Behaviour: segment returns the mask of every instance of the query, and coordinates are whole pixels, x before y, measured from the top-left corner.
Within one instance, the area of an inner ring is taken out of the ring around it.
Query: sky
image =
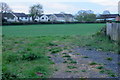
[[[14,12],[18,12],[22,13],[20,12],[27,13],[28,15],[30,7],[31,6],[35,4],[41,4],[43,6],[44,14],[48,14],[57,13],[63,12],[72,14],[76,14],[79,10],[93,10],[94,12],[94,13],[98,14],[103,12],[104,10],[108,10],[112,13],[115,14],[113,13],[118,13],[118,4],[119,0],[18,0],[20,1],[14,0],[0,0],[0,2],[6,2],[9,6]]]

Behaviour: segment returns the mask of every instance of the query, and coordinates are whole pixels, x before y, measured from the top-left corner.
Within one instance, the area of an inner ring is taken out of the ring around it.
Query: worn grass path
[[[114,53],[108,52],[106,52],[108,53],[94,50],[87,50],[87,48],[74,47],[74,49],[67,49],[57,53],[54,53],[50,52],[49,54],[50,58],[55,64],[54,63],[54,68],[56,68],[53,75],[52,74],[51,78],[106,78],[117,77],[118,73],[118,55]],[[60,46],[56,46],[51,48],[57,48],[55,47],[63,48],[66,46],[62,45]],[[109,58],[112,57],[112,60],[107,60],[107,58]]]

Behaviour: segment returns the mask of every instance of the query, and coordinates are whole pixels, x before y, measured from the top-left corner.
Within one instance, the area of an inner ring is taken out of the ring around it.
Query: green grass
[[[22,78],[45,78],[51,75],[54,70],[53,68],[52,70],[52,65],[54,64],[49,58],[47,54],[48,52],[52,52],[50,53],[55,54],[61,52],[63,49],[59,47],[55,47],[57,46],[63,44],[67,46],[71,47],[78,46],[88,46],[92,48],[101,49],[104,51],[112,51],[116,52],[117,51],[117,47],[116,43],[112,42],[107,38],[104,36],[100,35],[96,35],[97,31],[98,31],[105,25],[103,24],[58,24],[51,25],[47,24],[49,25],[36,25],[8,26],[3,26],[3,36],[4,34],[3,41],[3,50],[2,55],[3,59],[3,63],[2,68],[3,66],[3,72],[4,78],[14,76],[13,78],[17,77]],[[69,56],[65,56],[68,58],[66,59],[72,62],[70,63],[76,63],[76,62],[72,60]],[[73,69],[78,67],[72,66],[67,67]],[[40,76],[36,73],[42,73],[42,76]],[[92,34],[95,34],[94,37]],[[50,47],[50,49],[47,48]],[[67,48],[64,49],[68,49],[68,47]]]
[[[70,69],[74,69],[78,67],[75,66],[66,66]]]
[[[86,72],[86,70],[81,70],[82,72]]]
[[[49,37],[45,37],[39,38],[40,37],[28,38],[18,38],[12,37],[14,38],[8,38],[4,37],[3,40],[3,47],[4,45],[3,50],[3,76],[5,79],[8,75],[9,77],[14,76],[20,78],[44,78],[49,76],[53,70],[52,69],[52,64],[53,64],[52,62],[47,55],[46,51],[48,46],[49,46],[49,42],[51,42],[51,39]],[[42,76],[40,76],[36,73],[42,73]]]
[[[9,26],[3,26],[3,35],[8,36],[18,36],[16,37],[21,36],[19,37],[23,36],[21,37],[36,36],[54,36],[59,35],[57,36],[68,35],[87,35],[92,34],[98,31],[100,30],[98,29],[100,29],[106,24],[48,24],[44,25],[46,24],[42,24],[40,25],[25,25]]]
[[[117,75],[110,70],[104,70],[106,69],[98,71],[103,74],[108,74],[108,76],[113,77],[117,77]]]

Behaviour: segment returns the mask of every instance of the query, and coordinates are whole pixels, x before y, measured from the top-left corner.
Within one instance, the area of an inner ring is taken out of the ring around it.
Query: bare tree
[[[42,14],[43,12],[43,8],[41,4],[38,4],[34,5],[30,7],[30,12],[29,10],[31,17],[32,15],[32,20],[34,21],[36,17]]]
[[[0,3],[0,11],[1,13],[5,13],[8,12],[8,13],[12,12],[12,10],[7,3],[1,2]]]

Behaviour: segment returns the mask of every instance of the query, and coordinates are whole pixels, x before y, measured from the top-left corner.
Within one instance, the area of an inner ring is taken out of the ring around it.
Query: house
[[[74,20],[74,16],[70,14],[61,13],[59,14],[43,14],[36,17],[35,20],[37,22],[56,22],[54,21],[61,22],[73,22]],[[6,21],[7,19],[7,22],[32,22],[33,21],[31,16],[28,15],[24,13],[3,13],[3,17]]]
[[[65,17],[66,22],[73,22],[74,20],[74,16],[71,14],[63,14]]]
[[[53,14],[49,15],[46,15],[50,18],[49,19],[48,21],[53,22],[57,21],[57,17]]]
[[[104,21],[116,21],[117,17],[119,17],[119,14],[102,14],[97,17],[97,21],[103,20]]]
[[[29,20],[29,16],[24,13],[13,13],[13,14],[19,22],[28,22]]]
[[[70,22],[74,21],[74,16],[70,14],[44,14],[37,16],[35,19],[36,22],[50,22],[48,21],[52,22],[56,22],[54,21],[61,22]]]
[[[49,20],[49,16],[45,14],[44,14],[37,16],[35,19],[36,22],[48,22]]]
[[[16,18],[15,17],[12,13],[2,13],[2,18],[8,22],[16,22]]]
[[[24,13],[2,13],[2,17],[6,20],[8,21],[6,22],[28,22],[29,20],[29,16]]]
[[[52,14],[55,16],[56,20],[56,21],[61,22],[66,22],[65,17],[63,14]]]
[[[59,14],[53,14],[53,15],[56,20],[56,21],[61,22],[73,22],[74,20],[74,16],[71,14],[65,14],[61,13]]]

